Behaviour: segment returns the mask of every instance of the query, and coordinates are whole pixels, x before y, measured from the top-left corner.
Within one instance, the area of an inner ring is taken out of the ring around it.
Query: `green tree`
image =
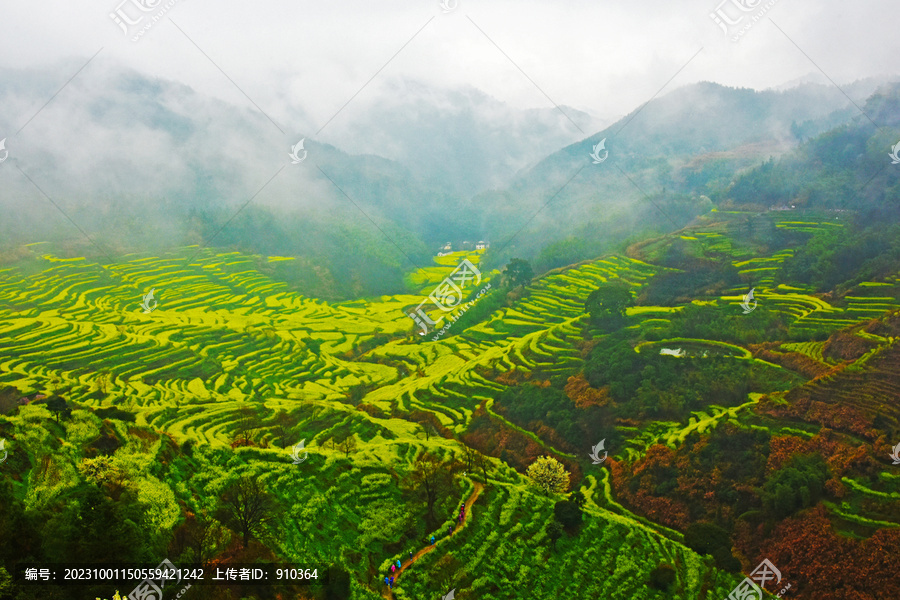
[[[740,572],[742,566],[739,560],[735,557],[733,555],[730,548],[725,546],[720,546],[713,551],[712,555],[716,564],[719,568],[727,571],[736,573]]]
[[[553,457],[545,456],[541,456],[527,468],[526,474],[538,488],[548,493],[562,493],[566,491],[569,485],[569,474],[565,469],[562,464]]]
[[[326,600],[348,600],[351,596],[351,581],[349,572],[340,566],[332,564],[327,569],[327,583],[325,587],[325,596]]]
[[[650,574],[650,582],[651,586],[658,590],[665,591],[676,581],[676,571],[671,565],[665,564],[659,564]]]
[[[127,473],[118,465],[114,459],[108,456],[99,456],[95,458],[85,458],[77,467],[79,472],[86,480],[103,488],[107,495],[114,500],[118,500],[126,488],[128,483]]]
[[[547,527],[547,535],[551,542],[551,549],[555,551],[555,546],[557,541],[563,536],[564,532],[563,526],[556,520],[552,520]]]
[[[531,282],[534,276],[532,268],[529,262],[523,259],[516,258],[512,258],[502,273],[504,277],[509,283],[510,287],[514,287],[524,286]]]
[[[161,549],[153,547],[153,540],[148,538],[149,521],[145,506],[140,503],[134,490],[127,490],[117,499],[110,498],[95,484],[82,482],[59,496],[57,505],[50,510],[43,528],[43,548],[46,553],[46,559],[52,562],[70,560],[73,556],[84,562],[103,562],[112,563],[149,561]]]
[[[58,424],[61,412],[65,418],[71,414],[71,410],[68,406],[64,398],[57,395],[53,395],[46,400],[46,407],[55,414],[56,421]]]
[[[736,572],[740,570],[741,564],[731,553],[731,536],[729,532],[716,524],[708,522],[694,522],[685,531],[684,544],[700,554],[708,554],[712,555],[718,567],[725,570]]]
[[[575,530],[581,525],[583,514],[581,509],[575,502],[565,500],[557,502],[554,506],[554,517],[567,531],[571,532]]]
[[[586,502],[586,498],[581,490],[576,490],[569,495],[569,500],[573,502],[582,510]]]
[[[814,505],[822,495],[825,482],[830,477],[828,467],[821,455],[812,454],[795,456],[782,468],[772,473],[763,486],[760,496],[765,511],[775,518],[782,519],[801,509]]]
[[[685,545],[700,554],[712,554],[715,549],[722,546],[732,547],[729,532],[713,523],[707,522],[696,522],[690,524],[685,532],[684,541]]]
[[[11,478],[3,476],[0,480],[0,522],[0,540],[14,540],[15,543],[0,543],[0,564],[11,564],[15,561],[37,560],[40,550],[40,539],[32,517],[27,514],[24,502],[15,496]]]
[[[622,328],[626,323],[626,309],[635,304],[631,294],[626,288],[613,285],[603,285],[589,294],[585,303],[585,310],[589,313],[592,324],[606,331],[614,331]]]

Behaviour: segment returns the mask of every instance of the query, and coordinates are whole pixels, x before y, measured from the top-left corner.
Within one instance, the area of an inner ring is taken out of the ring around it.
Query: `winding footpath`
[[[402,574],[423,556],[438,548],[439,541],[433,545],[429,545],[421,549],[415,554],[411,560],[405,563],[401,561],[402,567],[394,573],[394,585],[397,585]],[[475,489],[469,498],[465,501],[465,514],[462,523],[453,530],[456,532],[460,531],[471,517],[471,507],[484,489],[484,485],[478,482],[474,482]],[[381,584],[383,588],[382,596],[389,600],[393,600],[392,590],[385,586],[382,580]]]

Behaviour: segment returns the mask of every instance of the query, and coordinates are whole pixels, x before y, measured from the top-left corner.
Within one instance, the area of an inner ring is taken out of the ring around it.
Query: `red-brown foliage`
[[[569,377],[564,390],[566,394],[574,403],[577,408],[581,409],[585,409],[591,406],[605,406],[611,401],[607,387],[600,389],[592,388],[582,373],[577,375]]]
[[[835,534],[824,507],[818,506],[797,517],[788,519],[778,524],[761,549],[746,547],[740,549],[749,557],[755,557],[750,561],[754,566],[763,558],[768,558],[781,572],[784,578],[782,583],[790,582],[802,597],[820,600],[880,600],[900,598],[900,532],[896,530],[879,530],[868,540],[860,541]],[[740,536],[742,544],[746,536]]]
[[[760,344],[748,346],[754,357],[779,365],[785,368],[796,372],[806,377],[811,379],[824,374],[830,370],[830,367],[812,358],[797,352],[776,352],[774,349],[780,344],[775,342]]]
[[[527,379],[530,376],[523,371],[517,370],[510,370],[500,374],[495,377],[495,381],[507,386],[515,386]]]
[[[645,516],[669,527],[683,529],[689,524],[689,511],[687,505],[679,500],[668,497],[655,495],[654,490],[661,482],[660,477],[675,470],[676,457],[674,452],[666,446],[657,444],[651,447],[644,457],[629,467],[616,463],[612,466],[613,484],[616,496]],[[631,492],[635,481],[637,482],[636,490]]]
[[[862,338],[856,335],[855,328],[852,328],[836,332],[830,336],[823,346],[822,352],[824,357],[839,361],[854,361],[877,346],[876,342]]]
[[[854,445],[851,439],[824,427],[817,435],[810,439],[804,440],[795,436],[775,436],[770,439],[770,451],[765,472],[770,473],[781,468],[796,454],[808,454],[813,453],[821,455],[825,460],[835,477],[840,477],[849,471],[858,472],[868,470],[873,464],[867,445]]]
[[[519,472],[524,472],[528,466],[541,455],[550,455],[560,461],[572,475],[571,480],[577,481],[581,479],[581,470],[577,463],[552,453],[531,438],[491,418],[482,405],[474,412],[468,431],[461,437],[464,443],[484,454],[503,459]],[[548,429],[538,434],[550,436],[553,432]]]
[[[769,446],[770,450],[766,466],[766,473],[770,473],[779,469],[790,460],[793,455],[804,452],[805,444],[804,440],[795,436],[773,436],[770,440]]]

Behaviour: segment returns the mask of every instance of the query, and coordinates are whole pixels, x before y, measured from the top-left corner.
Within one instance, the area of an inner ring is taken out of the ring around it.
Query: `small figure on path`
[[[385,584],[388,585],[389,583],[389,577],[387,576],[385,576],[384,579]]]
[[[452,523],[449,527],[448,525],[448,536],[452,535],[453,529]]]
[[[396,561],[396,565],[398,569],[401,569],[401,561],[399,559]]]
[[[413,557],[413,553],[410,549],[409,554],[410,561],[412,561]]]
[[[391,572],[394,573],[396,569],[396,566],[393,564],[391,564]]]
[[[390,583],[389,585],[391,590],[394,582],[394,576],[390,577]]]
[[[433,534],[430,539],[431,546],[432,544],[433,546],[435,542],[435,538]]]

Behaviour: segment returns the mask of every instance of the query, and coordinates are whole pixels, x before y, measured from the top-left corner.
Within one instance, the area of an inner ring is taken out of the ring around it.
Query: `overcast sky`
[[[323,127],[331,118],[348,119],[389,88],[389,81],[406,78],[446,88],[469,84],[519,109],[567,104],[605,120],[626,114],[654,95],[674,76],[665,91],[700,79],[758,89],[775,86],[822,70],[839,84],[868,76],[896,75],[900,43],[894,24],[900,22],[900,3],[886,0],[822,1],[777,0],[736,43],[728,39],[773,0],[727,0],[720,10],[731,19],[744,18],[727,37],[710,16],[721,0],[607,0],[540,2],[525,0],[446,0],[456,8],[444,14],[438,0],[401,0],[392,2],[296,0],[285,1],[179,0],[136,43],[130,38],[167,3],[159,0],[42,0],[35,2],[0,1],[0,66],[15,68],[60,67],[60,85],[95,53],[100,52],[78,77],[88,77],[117,62],[153,76],[180,81],[201,92],[253,110],[250,99],[286,131]],[[148,15],[126,35],[109,15],[118,8],[129,17]],[[742,1],[756,8],[742,13],[734,4]],[[156,8],[144,14],[134,6],[142,2]],[[318,139],[328,141],[327,126]],[[64,90],[54,102],[66,102]]]

